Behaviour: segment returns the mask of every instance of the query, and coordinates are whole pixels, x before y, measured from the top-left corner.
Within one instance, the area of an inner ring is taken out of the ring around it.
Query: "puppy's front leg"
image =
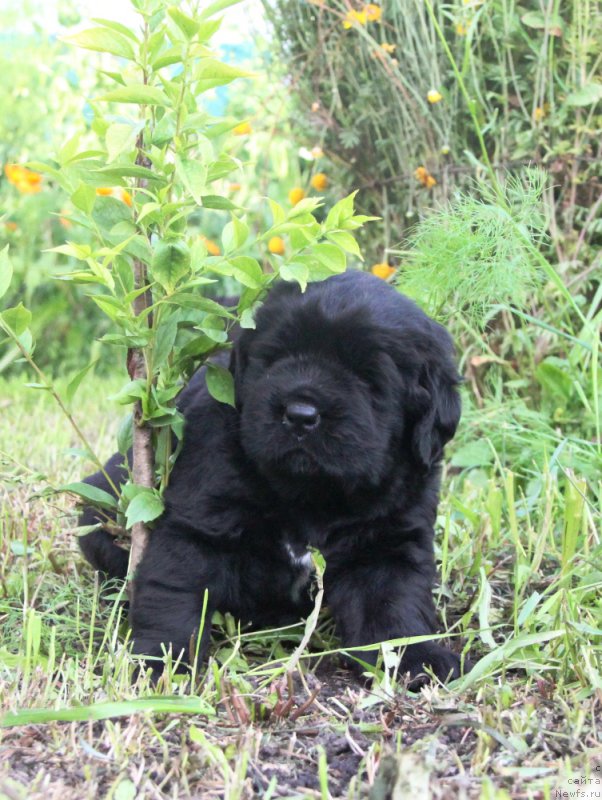
[[[223,564],[209,548],[203,547],[190,538],[162,527],[151,534],[147,548],[134,579],[133,598],[130,613],[135,653],[151,657],[149,662],[155,676],[161,674],[163,666],[160,660],[165,652],[171,648],[174,660],[180,657],[182,664],[190,664],[196,654],[199,663],[208,649],[212,612],[219,606],[223,592]],[[197,650],[197,642],[201,624],[203,628]],[[206,591],[207,602],[203,613]]]
[[[411,554],[383,549],[377,553],[364,550],[360,553],[349,553],[344,556],[327,557],[327,565],[324,577],[326,600],[333,614],[344,647],[352,647],[376,643],[390,639],[430,634],[436,630],[436,619],[432,596],[434,567],[432,555],[422,550]],[[425,642],[407,646],[401,664],[401,673],[409,672],[414,679],[428,667],[442,680],[458,677],[460,673],[460,661],[457,655],[433,642]],[[377,662],[378,649],[353,651],[353,655],[372,665]],[[374,543],[374,549],[379,549],[379,545]]]

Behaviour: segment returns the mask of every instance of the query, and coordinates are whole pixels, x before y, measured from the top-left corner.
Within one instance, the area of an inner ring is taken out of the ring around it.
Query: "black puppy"
[[[297,620],[310,609],[308,545],[317,547],[325,557],[324,593],[345,648],[396,638],[434,633],[436,624],[432,590],[435,573],[433,541],[443,447],[454,434],[460,416],[459,381],[449,334],[391,286],[368,274],[352,271],[309,286],[304,294],[296,284],[278,283],[257,315],[256,330],[243,330],[235,345],[230,366],[235,378],[237,409],[217,402],[208,394],[201,371],[180,395],[179,405],[185,417],[184,442],[165,495],[166,511],[156,524],[135,578],[131,618],[135,652],[158,657],[166,647],[188,656],[191,641],[199,627],[204,595],[208,589],[207,621],[215,609],[262,627]],[[415,676],[429,666],[440,679],[461,674],[458,656],[429,641],[406,648],[401,667]],[[99,530],[79,539],[84,553],[93,566],[112,576],[126,576],[128,554],[114,545],[110,532]],[[125,479],[119,455],[107,462],[115,482]],[[86,481],[108,491],[106,479],[98,472]],[[375,663],[377,650],[362,650],[357,654],[366,662]],[[80,522],[90,525],[98,517],[88,508]],[[200,655],[206,650],[210,624],[204,626]]]

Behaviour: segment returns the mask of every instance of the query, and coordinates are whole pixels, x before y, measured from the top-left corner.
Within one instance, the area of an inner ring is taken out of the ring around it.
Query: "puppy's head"
[[[378,278],[359,272],[349,272],[309,286],[304,295],[295,284],[277,284],[257,316],[256,329],[243,331],[236,346],[232,361],[240,413],[241,439],[246,454],[266,477],[294,481],[305,477],[334,481],[349,491],[359,486],[378,486],[400,462],[424,472],[438,462],[445,442],[453,436],[461,412],[450,336],[408,300]]]

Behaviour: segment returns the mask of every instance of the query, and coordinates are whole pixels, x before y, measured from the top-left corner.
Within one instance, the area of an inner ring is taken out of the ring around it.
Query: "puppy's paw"
[[[430,682],[431,678],[427,671],[432,671],[436,678],[443,682],[453,680],[470,671],[472,665],[465,658],[463,666],[459,655],[439,645],[432,643],[428,643],[420,645],[414,645],[408,648],[402,660],[400,669],[400,673],[409,673],[410,679],[408,687],[411,691],[418,691],[421,687]]]

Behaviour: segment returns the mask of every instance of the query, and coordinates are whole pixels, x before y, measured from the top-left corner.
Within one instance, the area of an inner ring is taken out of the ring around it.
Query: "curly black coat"
[[[208,589],[207,620],[216,608],[259,626],[272,626],[299,619],[311,609],[308,546],[317,547],[325,557],[324,595],[346,648],[400,637],[430,634],[437,628],[432,595],[434,576],[433,538],[444,444],[453,436],[460,417],[459,381],[449,334],[391,286],[368,274],[351,271],[309,286],[304,294],[294,284],[279,282],[257,314],[256,329],[240,332],[230,361],[236,388],[236,409],[216,401],[208,393],[200,370],[178,398],[185,420],[184,442],[165,494],[166,510],[153,529],[147,549],[136,574],[130,615],[136,653],[158,657],[170,644],[175,655],[187,653],[199,627],[204,595]],[[81,548],[92,565],[110,576],[126,576],[128,554],[116,546],[110,532],[101,529],[80,538]],[[440,678],[459,675],[459,657],[432,641],[407,647],[401,667],[415,676],[429,665]],[[125,479],[121,458],[116,454],[106,466],[116,483]],[[105,477],[98,472],[86,481],[108,491]],[[97,519],[96,512],[86,508],[80,523],[89,525]],[[365,661],[374,664],[377,650],[356,653]],[[206,652],[210,625],[204,625],[200,653]]]

